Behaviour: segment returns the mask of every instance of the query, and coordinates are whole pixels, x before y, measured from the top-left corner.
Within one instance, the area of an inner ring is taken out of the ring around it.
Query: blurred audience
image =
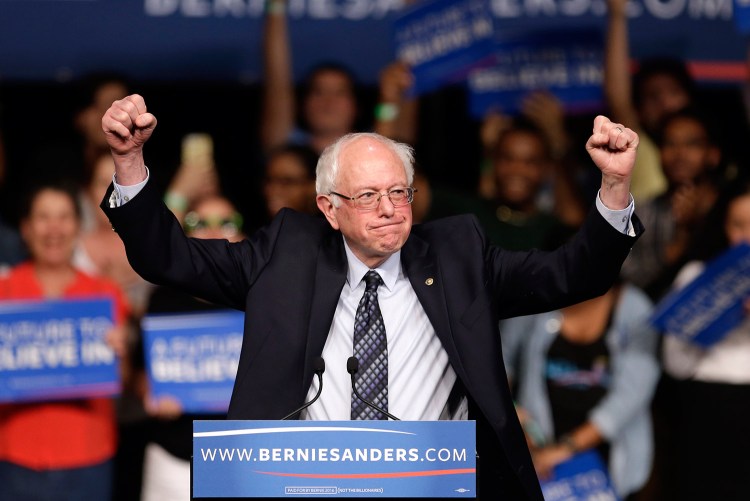
[[[114,403],[109,397],[72,400],[9,404],[0,404],[0,499],[17,500],[66,500],[75,499],[108,500],[112,496],[113,460],[117,443],[117,431]],[[76,189],[61,185],[47,184],[35,189],[30,195],[22,213],[21,232],[30,254],[30,259],[16,266],[0,279],[0,300],[32,300],[104,297],[113,299],[116,326],[109,335],[108,341],[120,357],[125,351],[123,324],[128,314],[128,305],[121,290],[110,280],[91,276],[80,271],[73,265],[73,254],[81,223],[81,213],[78,207]]]
[[[566,126],[566,117],[562,103],[547,91],[540,90],[527,93],[523,100],[520,114],[514,118],[497,111],[489,112],[481,124],[480,135],[484,158],[479,184],[479,193],[483,198],[491,199],[495,198],[499,187],[496,172],[498,143],[505,133],[517,123],[534,130],[542,140],[546,148],[545,161],[546,167],[536,195],[536,204],[540,209],[554,213],[559,220],[570,226],[577,227],[582,223],[585,213],[579,179],[581,169],[570,147],[571,142]]]
[[[608,19],[606,33],[606,51],[604,65],[604,90],[612,119],[628,125],[639,133],[640,140],[638,156],[631,183],[631,191],[637,202],[654,198],[668,189],[668,181],[660,163],[660,154],[653,138],[665,116],[694,103],[695,85],[684,63],[673,58],[653,58],[642,61],[635,75],[631,75],[631,62],[628,33],[628,0],[608,0]]]
[[[6,163],[5,146],[4,137],[2,131],[2,123],[3,125],[2,116],[2,108],[0,105],[0,186],[4,185],[7,169]]]
[[[220,189],[219,178],[214,158],[214,149],[212,136],[204,133],[190,133],[183,137],[181,145],[181,155],[180,164],[167,187],[164,199],[166,204],[179,220],[182,221],[188,208],[203,198],[213,196],[219,193]]]
[[[7,266],[16,264],[25,258],[26,252],[20,237],[16,229],[7,223],[7,219],[1,211],[0,214],[0,270]],[[2,108],[0,104],[0,195],[2,195],[2,188],[4,188],[6,172],[7,172],[4,140],[2,130]]]
[[[343,65],[330,61],[320,62],[309,71],[303,81],[299,99],[293,72],[292,55],[287,16],[288,0],[267,0],[263,27],[263,89],[261,127],[261,143],[266,153],[284,144],[305,144],[318,153],[342,135],[362,129],[372,124],[375,132],[414,145],[417,132],[417,101],[407,96],[414,79],[407,66],[396,60],[381,70],[377,105],[372,118],[363,114],[363,103],[354,74]],[[406,5],[413,0],[405,0]]]
[[[319,213],[315,200],[316,193],[315,186],[315,177],[318,155],[310,146],[287,144],[275,148],[270,151],[265,166],[265,176],[263,182],[263,196],[268,217],[272,218],[280,209],[287,207],[304,213],[315,214]]]
[[[414,78],[408,65],[400,61],[394,61],[381,71],[379,79],[379,100],[374,111],[374,131],[382,135],[414,146],[417,140],[418,132],[418,99],[410,94],[414,82]]]
[[[110,153],[106,141],[101,131],[101,118],[106,111],[113,102],[129,94],[129,87],[124,77],[116,74],[102,74],[91,74],[82,81],[83,105],[74,118],[75,127],[83,141],[82,145],[83,163],[85,167],[85,171],[88,175],[102,155]]]
[[[565,225],[557,215],[557,211],[543,209],[539,203],[541,192],[553,167],[550,146],[543,132],[533,124],[523,119],[517,119],[500,134],[492,153],[492,165],[495,182],[494,195],[492,205],[493,219],[482,220],[491,242],[510,250],[522,250],[534,248],[549,249],[555,248],[573,233],[573,225]],[[576,201],[573,210],[583,212],[580,202]]]
[[[40,144],[39,148],[31,153],[32,172],[26,173],[34,176],[31,183],[40,179],[53,180],[73,180],[82,184],[101,155],[108,153],[106,142],[101,131],[101,118],[113,101],[123,98],[129,93],[129,86],[121,75],[110,73],[93,73],[83,77],[74,84],[78,95],[73,112],[72,121],[74,135],[68,137],[64,134],[57,135],[53,141]]]
[[[59,87],[44,88],[39,95],[39,103],[30,98],[27,103],[9,103],[6,121],[15,127],[5,129],[7,163],[5,175],[5,186],[0,182],[0,208],[7,224],[17,227],[20,216],[18,212],[23,203],[22,196],[30,189],[42,182],[74,182],[82,185],[89,176],[91,168],[101,154],[108,152],[101,131],[100,118],[112,102],[128,94],[127,82],[120,75],[102,72],[88,74],[64,86],[68,91],[63,93]],[[56,133],[40,136],[35,127],[24,122],[26,110],[36,107],[38,112],[46,114],[45,127]],[[88,212],[83,212],[83,223],[85,229],[91,219]],[[26,140],[27,136],[33,137],[32,143]],[[11,117],[12,109],[16,113]]]
[[[476,215],[482,225],[487,221],[492,221],[495,217],[491,207],[485,201],[480,199],[475,195],[440,186],[434,186],[429,178],[420,168],[416,166],[412,185],[415,189],[414,198],[412,204],[412,215],[414,223],[420,223],[439,218],[460,214],[470,213]]]
[[[292,57],[286,13],[287,0],[269,0],[266,5],[263,36],[263,108],[261,122],[261,142],[266,152],[285,143],[307,144],[318,153],[339,137],[354,130],[358,112],[355,80],[353,74],[341,65],[330,63],[322,63],[312,70],[305,79],[302,99],[297,103],[292,66]]]
[[[18,232],[13,228],[0,220],[0,270],[7,266],[11,266],[17,264],[23,260],[26,255],[26,251],[20,236]]]
[[[653,306],[648,298],[633,285],[619,284],[597,298],[553,312],[502,321],[500,326],[505,364],[516,392],[519,417],[525,430],[538,476],[549,479],[553,468],[581,451],[596,450],[609,471],[615,490],[623,499],[636,492],[645,484],[650,472],[653,450],[649,405],[659,374],[656,352],[657,334],[646,324]]]
[[[700,236],[705,228],[705,217],[717,199],[721,173],[722,151],[717,145],[717,140],[706,116],[694,109],[682,109],[665,117],[657,137],[663,169],[668,181],[668,188],[665,193],[638,206],[638,214],[646,228],[650,229],[636,245],[622,267],[623,276],[646,291],[654,299],[658,301],[669,287],[691,246],[700,241]]]

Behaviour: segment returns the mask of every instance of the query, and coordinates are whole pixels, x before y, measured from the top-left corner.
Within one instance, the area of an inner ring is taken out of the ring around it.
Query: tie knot
[[[377,272],[373,270],[369,270],[364,277],[366,285],[366,292],[372,292],[376,291],[379,285],[383,284],[383,280]]]

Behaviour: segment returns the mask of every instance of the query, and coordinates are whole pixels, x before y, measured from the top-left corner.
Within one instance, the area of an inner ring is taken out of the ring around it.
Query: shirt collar
[[[374,269],[382,277],[385,287],[390,291],[392,291],[401,272],[400,250],[387,258],[381,265]],[[344,244],[348,264],[347,283],[353,291],[359,284],[365,275],[370,269],[356,257],[344,237]]]

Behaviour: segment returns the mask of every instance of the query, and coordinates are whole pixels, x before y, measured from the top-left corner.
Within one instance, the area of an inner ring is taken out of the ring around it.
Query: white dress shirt
[[[384,284],[378,288],[378,300],[386,331],[388,355],[388,388],[389,412],[402,420],[437,420],[442,415],[457,377],[449,363],[448,357],[407,277],[403,274],[399,251],[392,255],[380,266],[374,269],[383,279]],[[364,276],[370,269],[358,259],[344,241],[348,265],[347,279],[340,296],[322,355],[327,364],[324,376],[324,389],[319,400],[309,408],[303,418],[313,420],[349,420],[352,394],[351,378],[346,369],[347,359],[353,355],[353,335],[356,310],[365,290]],[[318,387],[316,377],[309,391],[307,400],[313,399]]]

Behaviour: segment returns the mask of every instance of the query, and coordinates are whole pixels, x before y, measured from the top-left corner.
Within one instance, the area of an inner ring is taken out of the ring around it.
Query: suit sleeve
[[[187,238],[177,220],[164,204],[153,183],[148,183],[138,195],[120,207],[110,207],[108,202],[112,187],[107,192],[101,205],[113,227],[124,242],[129,262],[135,271],[146,280],[155,284],[178,288],[194,296],[244,311],[246,293],[270,257],[280,223],[260,231],[251,239],[238,243],[230,243],[225,240],[210,240]]]
[[[639,219],[634,215],[632,220],[636,236],[628,236],[618,231],[609,224],[596,209],[592,208],[581,228],[571,240],[557,250],[549,252],[537,251],[513,252],[487,245],[485,257],[493,293],[501,319],[550,311],[602,295],[617,281],[621,266],[643,229]]]

